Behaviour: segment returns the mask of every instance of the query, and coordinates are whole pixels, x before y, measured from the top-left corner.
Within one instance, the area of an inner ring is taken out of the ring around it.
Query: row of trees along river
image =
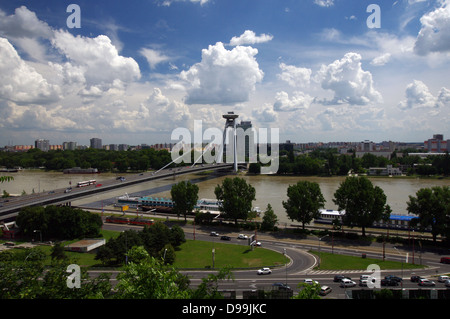
[[[357,173],[363,173],[370,167],[385,167],[390,164],[396,167],[403,166],[407,174],[432,175],[436,174],[445,175],[450,175],[450,157],[448,153],[441,156],[432,156],[425,158],[408,155],[408,152],[418,150],[406,150],[400,153],[395,150],[390,159],[369,153],[360,158],[356,157],[355,153],[339,154],[337,149],[317,149],[307,154],[296,155],[291,151],[281,151],[278,174],[311,175],[346,175],[350,171]],[[114,171],[125,172],[129,170],[134,171],[143,171],[151,169],[158,169],[171,162],[171,153],[166,150],[144,149],[133,151],[114,151],[90,149],[80,150],[57,150],[45,152],[38,149],[32,149],[26,152],[0,152],[0,166],[11,168],[17,167],[28,168],[41,167],[47,170],[61,170],[74,167],[89,168],[96,168],[101,172],[109,172]],[[253,172],[258,173],[258,165],[252,165]]]

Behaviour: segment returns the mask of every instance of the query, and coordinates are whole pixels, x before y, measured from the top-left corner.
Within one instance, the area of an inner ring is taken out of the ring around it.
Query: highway
[[[267,291],[272,289],[272,284],[277,282],[286,283],[296,292],[300,291],[297,285],[307,279],[311,279],[332,288],[332,292],[323,298],[332,299],[346,299],[346,292],[350,289],[371,289],[366,287],[359,287],[359,281],[360,275],[370,275],[374,272],[365,269],[357,270],[317,270],[318,260],[316,256],[309,253],[310,249],[318,250],[318,241],[315,237],[300,240],[289,238],[280,239],[273,236],[261,233],[257,239],[262,242],[262,247],[284,253],[291,259],[287,265],[272,268],[272,273],[268,275],[257,275],[257,269],[239,270],[232,270],[235,280],[221,282],[219,286],[221,290],[235,290],[238,298],[242,298],[242,292],[245,291],[262,289]],[[402,285],[385,288],[424,289],[446,289],[444,284],[437,281],[437,275],[450,273],[450,265],[439,263],[440,254],[423,251],[420,255],[420,262],[428,267],[413,270],[399,269],[386,271],[382,270],[380,274],[381,279],[388,275],[395,275],[403,278]],[[330,242],[322,242],[320,250],[324,252],[332,252],[342,254],[360,256],[365,253],[367,258],[373,258],[382,259],[382,248],[378,245],[371,245],[374,247],[353,247],[336,244],[332,246]],[[248,241],[237,239],[238,232],[229,232],[223,233],[223,229],[204,227],[195,229],[191,226],[184,226],[184,230],[187,239],[193,239],[195,234],[195,240],[222,242],[219,237],[210,236],[210,231],[217,231],[231,237],[231,241],[225,241],[222,243],[241,245],[246,245]],[[210,273],[216,273],[217,270],[182,270],[181,272],[188,275],[193,286],[197,285]],[[392,260],[399,261],[404,260],[407,250],[403,250],[401,246],[394,248],[390,245],[385,248],[386,260]],[[436,283],[436,287],[420,287],[417,283],[409,281],[412,274],[419,275],[432,280]],[[341,288],[339,282],[333,282],[336,274],[346,275],[356,282],[356,287],[350,288]],[[122,226],[110,224],[105,224],[103,228],[119,230],[127,226]],[[253,232],[246,231],[242,233],[252,236]],[[414,262],[419,263],[418,254]],[[411,263],[411,252],[408,259]]]
[[[29,206],[56,204],[63,204],[68,203],[73,200],[92,196],[99,193],[111,191],[120,188],[128,187],[137,184],[178,175],[204,171],[228,169],[233,167],[233,164],[226,163],[218,164],[213,164],[200,165],[172,168],[168,168],[155,172],[149,172],[132,175],[128,174],[124,180],[113,179],[105,181],[100,184],[81,187],[72,187],[70,192],[66,192],[66,188],[52,190],[44,193],[31,194],[17,197],[12,197],[0,200],[0,221],[9,220],[16,217],[21,208]]]

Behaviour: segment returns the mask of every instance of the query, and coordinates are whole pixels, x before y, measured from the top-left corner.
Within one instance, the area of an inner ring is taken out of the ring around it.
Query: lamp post
[[[42,234],[41,230],[35,230],[33,231],[34,233],[39,232],[40,236],[40,241],[42,244]]]
[[[287,266],[288,262],[286,260],[285,269],[285,277],[286,287],[287,285]],[[284,253],[283,251],[283,253],[286,258],[287,258],[286,248],[283,248]]]
[[[401,275],[402,279],[401,283],[401,287],[403,290],[403,257],[395,246],[393,248],[395,249],[398,254],[402,257],[401,260],[401,265],[402,263],[401,270]]]
[[[328,234],[322,237],[318,237],[319,247],[319,255],[318,268],[320,268],[321,258],[321,250],[320,241],[324,238],[330,235],[328,235]]]

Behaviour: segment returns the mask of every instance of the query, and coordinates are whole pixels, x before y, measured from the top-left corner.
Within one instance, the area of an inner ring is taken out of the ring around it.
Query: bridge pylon
[[[232,129],[232,142],[231,140],[229,144],[233,149],[233,164],[234,162],[233,168],[236,173],[238,169],[237,160],[237,149],[236,144],[237,144],[236,121],[239,115],[233,113],[235,112],[227,112],[229,113],[223,115],[223,118],[226,119],[225,125],[223,133],[222,146],[222,148],[218,155],[219,161],[217,162],[221,163],[223,158],[223,151],[225,148],[225,143],[226,139],[227,129],[230,128]],[[229,161],[228,157],[226,161]],[[227,153],[229,154],[228,150]]]

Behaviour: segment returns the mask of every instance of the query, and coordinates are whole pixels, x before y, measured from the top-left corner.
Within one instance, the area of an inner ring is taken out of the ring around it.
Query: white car
[[[261,269],[260,268],[257,272],[258,275],[271,274],[271,269],[267,267]]]
[[[342,279],[341,284],[340,282],[340,287],[352,287],[356,286],[356,283],[354,281],[347,279]]]
[[[312,285],[315,284],[319,284],[318,281],[314,281],[311,279],[304,279],[304,283]]]
[[[442,282],[441,283],[445,282],[450,279],[449,276],[443,275],[438,277],[438,282]]]
[[[445,282],[445,286],[448,287],[450,287],[450,280],[446,280]]]
[[[237,238],[240,239],[248,239],[248,236],[243,234],[239,234]]]

